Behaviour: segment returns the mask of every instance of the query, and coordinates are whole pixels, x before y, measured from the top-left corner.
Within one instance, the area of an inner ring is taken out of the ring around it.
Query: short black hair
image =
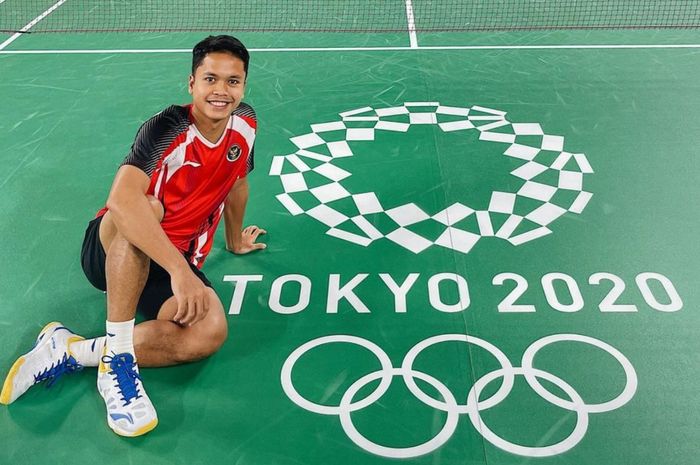
[[[198,43],[193,47],[192,71],[193,76],[197,67],[199,67],[207,54],[217,52],[226,52],[241,59],[244,64],[244,71],[248,74],[249,53],[244,44],[239,40],[234,37],[227,35],[220,35],[216,36],[209,36]]]

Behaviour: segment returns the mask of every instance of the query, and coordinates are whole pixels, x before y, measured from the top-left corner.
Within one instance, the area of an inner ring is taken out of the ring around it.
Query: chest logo
[[[226,156],[228,161],[233,162],[239,159],[242,151],[240,146],[236,144],[233,144],[229,149]]]

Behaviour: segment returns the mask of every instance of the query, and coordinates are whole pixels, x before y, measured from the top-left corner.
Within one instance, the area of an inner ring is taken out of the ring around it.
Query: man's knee
[[[201,339],[200,348],[200,355],[207,357],[218,351],[224,344],[228,336],[228,328],[224,320],[223,322],[206,329],[205,336]]]
[[[164,216],[164,208],[161,202],[155,197],[151,195],[146,195],[152,210],[157,220],[161,222]]]
[[[221,314],[213,318],[202,321],[189,328],[190,334],[188,334],[187,343],[180,345],[180,350],[178,354],[179,361],[183,362],[188,362],[200,360],[209,357],[218,351],[224,344],[228,336],[228,328],[225,317],[220,309],[212,309]]]
[[[115,238],[120,237],[118,229],[110,211],[107,211],[101,220],[99,231],[99,237],[104,250],[108,251]],[[146,195],[147,199],[154,215],[159,222],[161,222],[164,216],[164,208],[162,204],[158,199],[151,195]]]

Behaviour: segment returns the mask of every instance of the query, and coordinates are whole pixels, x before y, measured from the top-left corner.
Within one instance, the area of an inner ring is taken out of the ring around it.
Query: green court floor
[[[692,48],[585,48],[592,44],[672,45],[697,43],[697,32],[634,31],[418,35],[420,46],[493,45],[491,49],[408,49],[407,34],[241,34],[253,51],[246,100],[257,110],[259,125],[246,221],[267,228],[267,250],[246,257],[225,252],[222,230],[204,268],[228,311],[230,337],[223,349],[209,360],[181,367],[141,370],[161,421],[156,430],[136,440],[117,437],[107,427],[92,368],[63,379],[49,390],[38,386],[0,413],[0,463],[308,465],[333,464],[466,464],[691,465],[698,462],[700,356],[697,228],[700,215],[697,154],[700,99],[698,47]],[[0,53],[0,161],[0,253],[3,258],[0,292],[3,375],[47,321],[58,320],[88,338],[102,334],[105,298],[84,277],[77,258],[85,226],[104,202],[113,176],[141,123],[169,104],[189,102],[186,86],[191,57],[187,52],[133,53],[124,50],[190,48],[203,34],[33,35],[19,38]],[[257,50],[293,47],[359,47],[354,50]],[[562,49],[512,49],[513,45],[573,45]],[[99,49],[113,52],[66,54],[54,51]],[[11,51],[54,50],[36,55]]]

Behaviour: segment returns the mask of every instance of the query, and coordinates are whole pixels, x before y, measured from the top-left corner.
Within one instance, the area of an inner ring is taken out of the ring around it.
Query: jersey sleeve
[[[249,156],[247,161],[246,176],[251,172],[253,171],[254,167],[254,145],[253,148],[251,148]]]
[[[234,115],[237,115],[253,121],[255,124],[256,135],[257,133],[257,116],[254,110],[251,106],[246,103],[241,103],[233,112]],[[253,147],[251,147],[248,156],[245,175],[247,175],[254,170],[254,151],[255,145],[253,142]]]
[[[143,124],[138,131],[133,144],[121,166],[131,165],[143,170],[150,178],[160,159],[165,151],[179,134],[187,130],[189,123],[188,112],[187,108],[173,105],[152,117]]]

